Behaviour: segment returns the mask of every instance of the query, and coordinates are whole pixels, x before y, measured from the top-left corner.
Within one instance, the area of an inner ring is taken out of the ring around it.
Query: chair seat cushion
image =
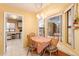
[[[50,46],[46,48],[46,50],[51,51],[57,50],[57,47],[53,46]]]

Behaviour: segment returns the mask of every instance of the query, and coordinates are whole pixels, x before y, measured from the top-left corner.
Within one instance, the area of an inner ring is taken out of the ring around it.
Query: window
[[[50,17],[48,20],[48,29],[47,30],[48,36],[50,36],[60,39],[61,42],[62,40],[62,16],[56,16],[54,17]]]
[[[15,23],[7,23],[7,29],[6,27],[7,30],[5,31],[15,31]]]
[[[45,36],[45,31],[44,20],[41,16],[38,22],[39,32],[40,37],[41,36]]]
[[[73,24],[74,20],[74,17],[73,19],[74,15],[74,8],[73,7],[67,11],[67,42],[70,46],[74,46],[74,31],[73,26],[74,22]]]

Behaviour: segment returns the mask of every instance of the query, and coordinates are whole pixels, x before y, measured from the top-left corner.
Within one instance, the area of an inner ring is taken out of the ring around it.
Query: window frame
[[[50,18],[57,17],[61,17],[61,25],[60,23],[61,27],[61,37],[60,41],[62,42],[62,13],[60,13],[54,16],[51,16],[46,19],[46,27],[47,25],[46,30],[46,36],[51,37],[53,36],[49,36],[48,33],[48,21]],[[58,38],[59,40],[59,37]]]
[[[74,26],[74,22],[73,24],[74,20],[74,6],[73,6],[69,9],[68,9],[66,13],[67,17],[66,16],[67,20],[66,18],[67,22],[67,37],[66,42],[70,47],[75,48],[75,43],[74,32],[74,28],[73,30]],[[70,40],[72,40],[71,44],[69,41],[69,32],[68,34],[69,30],[68,27],[72,29],[72,38],[74,38]],[[71,9],[71,15],[72,19],[71,17],[72,21],[72,25],[69,25],[69,19],[68,21],[69,18],[68,13]],[[73,16],[72,13],[72,8],[73,10]]]

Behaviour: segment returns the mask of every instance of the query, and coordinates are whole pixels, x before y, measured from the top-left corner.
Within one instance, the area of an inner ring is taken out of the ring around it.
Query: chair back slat
[[[30,46],[34,44],[31,38],[32,37],[36,36],[35,35],[35,33],[31,33],[27,35],[28,42],[28,46]]]
[[[52,38],[51,45],[53,46],[57,46],[59,39],[56,39]]]

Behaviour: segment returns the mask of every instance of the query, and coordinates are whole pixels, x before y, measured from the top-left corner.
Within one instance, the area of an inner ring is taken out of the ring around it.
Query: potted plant
[[[79,24],[79,17],[76,17],[74,21],[74,24]]]
[[[79,28],[79,17],[76,17],[74,21],[74,24],[75,28]]]

